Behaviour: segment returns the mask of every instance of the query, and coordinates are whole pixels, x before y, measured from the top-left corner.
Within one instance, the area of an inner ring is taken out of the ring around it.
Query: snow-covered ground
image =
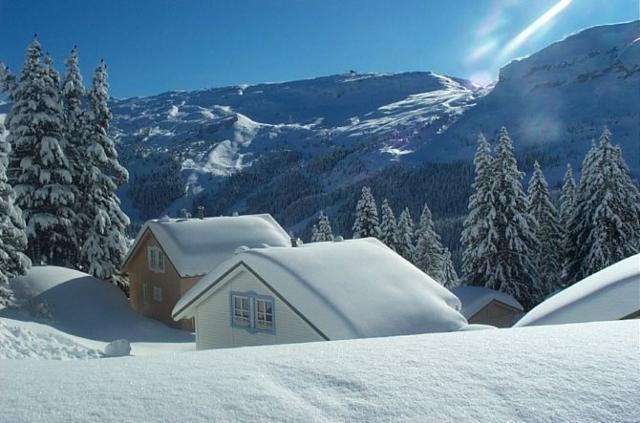
[[[154,320],[145,318],[131,310],[123,293],[115,286],[75,270],[50,266],[37,266],[32,268],[26,276],[14,279],[11,283],[17,297],[23,304],[20,309],[0,309],[0,358],[26,358],[59,359],[93,358],[100,355],[108,343],[118,339],[126,339],[132,343],[132,355],[141,355],[194,349],[194,337],[190,333],[170,328]]]
[[[640,321],[613,322],[439,334],[165,354],[153,356],[74,361],[0,360],[0,407],[2,418],[8,421],[266,421],[516,421],[632,422],[640,415],[640,362],[638,358]]]

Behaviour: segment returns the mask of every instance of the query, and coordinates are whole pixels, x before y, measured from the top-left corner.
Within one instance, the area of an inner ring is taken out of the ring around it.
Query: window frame
[[[142,296],[143,304],[148,306],[150,297],[149,294],[149,285],[147,282],[143,282],[142,285]]]
[[[153,288],[153,300],[156,302],[161,303],[163,300],[163,292],[162,287],[154,285]]]
[[[231,291],[229,295],[230,313],[230,324],[232,328],[243,329],[250,333],[262,333],[275,335],[276,331],[275,298],[268,295],[262,295],[252,291],[245,292]],[[245,298],[248,300],[249,312],[248,321],[246,325],[237,321],[236,320],[235,298]],[[258,302],[271,303],[271,309],[269,313],[265,312],[259,312],[265,315],[265,319],[258,320]],[[266,321],[267,315],[271,317],[271,327],[260,322]]]
[[[268,298],[260,297],[256,297],[255,302],[256,306],[255,307],[256,311],[255,316],[255,325],[256,329],[265,330],[271,330],[274,325],[274,303],[272,299]],[[260,311],[260,303],[264,303],[264,311]],[[270,304],[270,310],[269,312],[266,305]],[[261,314],[264,315],[262,319]]]
[[[251,326],[252,317],[251,302],[251,297],[240,293],[235,293],[231,295],[231,318],[233,326],[236,327],[246,328]],[[244,315],[245,313],[245,308],[243,302],[246,299],[246,319]],[[236,307],[238,299],[240,302],[240,308]],[[240,309],[240,314],[236,313]]]
[[[147,256],[148,268],[152,271],[158,273],[165,273],[165,262],[164,253],[162,249],[156,246],[149,246],[147,249]]]

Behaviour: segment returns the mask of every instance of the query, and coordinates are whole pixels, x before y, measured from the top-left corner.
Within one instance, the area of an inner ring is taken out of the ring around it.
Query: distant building
[[[175,307],[172,314],[177,321],[195,318],[197,349],[305,342],[453,331],[466,327],[467,322],[459,312],[460,302],[452,293],[373,237],[355,240],[313,243],[298,247],[240,248],[234,256],[204,277],[184,295]]]
[[[524,315],[524,308],[516,299],[511,296],[504,293],[487,288],[472,286],[460,286],[451,290],[460,300],[462,304],[462,313],[470,324],[485,324],[501,328],[510,327]]]
[[[140,314],[159,320],[169,325],[187,330],[194,330],[192,320],[174,321],[171,317],[171,311],[179,299],[203,276],[232,256],[237,248],[242,245],[256,247],[265,245],[274,246],[290,246],[290,236],[269,214],[241,216],[202,218],[160,219],[147,221],[138,234],[125,259],[122,269],[129,277],[130,285],[130,306]]]

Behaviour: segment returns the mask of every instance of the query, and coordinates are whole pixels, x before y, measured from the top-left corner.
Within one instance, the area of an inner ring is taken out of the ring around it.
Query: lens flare
[[[508,56],[524,43],[528,39],[553,18],[571,4],[572,0],[561,0],[542,15],[510,41],[501,52],[502,57]]]

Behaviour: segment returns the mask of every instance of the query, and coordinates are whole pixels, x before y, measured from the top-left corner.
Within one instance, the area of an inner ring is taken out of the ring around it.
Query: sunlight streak
[[[502,57],[509,55],[519,47],[538,30],[567,7],[568,7],[573,0],[561,0],[552,7],[521,32],[507,44],[501,53]]]

